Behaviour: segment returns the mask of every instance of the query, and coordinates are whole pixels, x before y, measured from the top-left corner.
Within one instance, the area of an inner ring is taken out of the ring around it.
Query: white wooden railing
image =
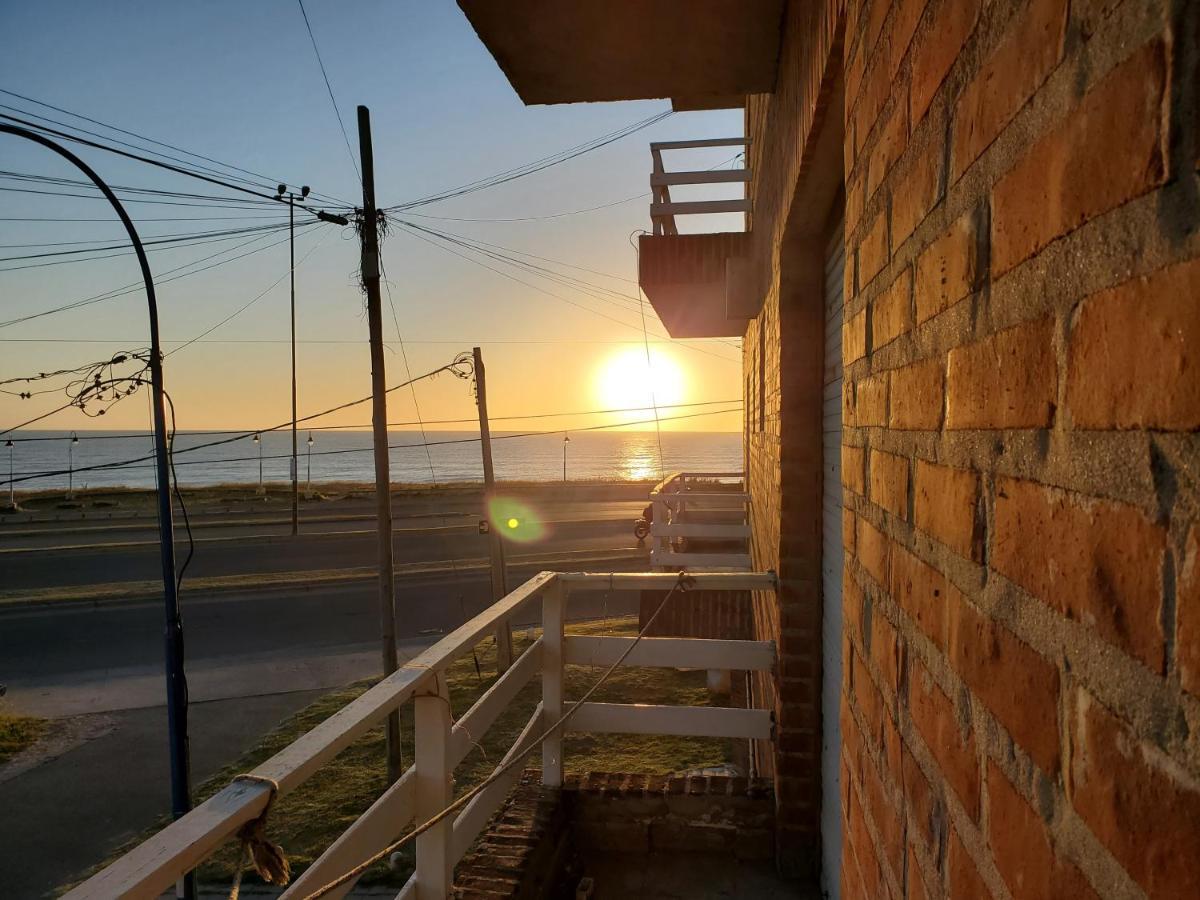
[[[255,769],[252,774],[277,782],[280,797],[289,793],[410,698],[415,712],[415,763],[286,890],[284,897],[303,898],[383,850],[413,822],[427,822],[451,803],[453,770],[534,675],[541,673],[542,699],[498,769],[538,748],[534,738],[558,723],[569,706],[564,696],[564,664],[612,666],[629,647],[632,637],[576,636],[563,634],[570,598],[580,592],[669,590],[680,581],[677,573],[566,573],[542,572],[408,662],[325,721]],[[73,890],[68,898],[155,898],[196,867],[264,810],[270,789],[262,784],[237,780]],[[708,707],[683,707],[587,702],[541,742],[543,780],[547,785],[560,786],[563,778],[563,731],[636,733],[770,739],[774,726],[767,710]],[[422,900],[448,897],[454,869],[521,775],[519,764],[506,771],[459,811],[416,839],[416,871],[397,896]],[[541,600],[543,633],[456,723],[451,720],[446,669],[506,622]],[[771,671],[776,663],[773,642],[642,637],[622,665],[679,668]],[[689,572],[688,587],[706,591],[774,590],[774,573]],[[341,898],[353,888],[352,880],[322,896]]]
[[[651,178],[652,200],[650,211],[654,235],[674,235],[678,233],[674,219],[675,215],[749,212],[752,204],[748,198],[738,199],[672,202],[669,189],[673,185],[717,184],[730,183],[749,183],[751,176],[750,170],[746,168],[666,172],[662,157],[663,151],[749,145],[746,138],[719,138],[682,141],[655,142],[650,144],[653,163]]]
[[[743,549],[739,551],[694,553],[685,549],[689,540],[737,543],[744,548],[750,536],[748,510],[749,496],[744,490],[743,472],[681,472],[671,474],[653,489],[650,496],[653,506],[651,564],[656,570],[667,571],[696,568],[711,570],[748,570],[751,566],[750,554]],[[731,484],[739,490],[721,490],[718,486]],[[732,518],[739,521],[718,521]],[[706,518],[719,520],[706,522]]]

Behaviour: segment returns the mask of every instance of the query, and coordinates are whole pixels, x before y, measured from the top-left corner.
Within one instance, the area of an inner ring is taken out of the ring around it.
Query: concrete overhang
[[[643,235],[639,237],[639,284],[672,338],[741,337],[755,312],[748,312],[754,305],[753,300],[742,295],[756,290],[747,275],[751,270],[747,263],[750,235],[745,232],[726,232],[713,234]]]
[[[460,7],[526,105],[670,98],[676,110],[716,109],[742,106],[746,94],[772,92],[775,84],[785,0],[457,0]]]

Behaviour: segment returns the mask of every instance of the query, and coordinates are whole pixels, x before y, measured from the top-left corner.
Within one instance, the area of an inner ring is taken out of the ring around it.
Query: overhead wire
[[[608,415],[622,413],[649,412],[653,407],[644,406],[553,412],[494,415],[489,416],[489,421],[529,421],[552,418]],[[674,410],[743,403],[739,397],[723,400],[698,401],[663,405],[660,409]],[[126,440],[152,437],[151,433],[103,434],[90,434],[86,433],[77,435],[80,441],[97,440]],[[198,430],[185,432],[189,437],[254,433],[261,433],[269,429],[259,429],[249,432],[245,429],[227,429],[223,430]],[[373,423],[355,423],[342,425],[309,426],[309,431],[324,431],[369,430]],[[424,419],[424,425],[458,424],[478,422],[477,416],[464,418],[442,419]],[[16,443],[54,441],[63,440],[60,436],[37,435],[11,438]],[[422,424],[414,421],[387,422],[387,428],[399,428]],[[547,434],[556,434],[558,430],[543,432]]]
[[[154,458],[152,454],[126,460],[72,468],[74,473],[109,469],[152,468],[151,464],[138,466]],[[480,436],[387,445],[390,450],[405,450],[479,442]],[[244,439],[255,434],[267,433],[291,426],[291,419],[270,429],[240,432],[228,439],[180,449],[177,453],[183,454]],[[570,428],[572,433],[612,430],[655,423],[655,418]],[[660,422],[679,421],[738,412],[743,401],[738,400],[727,409],[715,410],[661,417]],[[562,434],[562,428],[545,431],[528,431],[494,435],[493,442]],[[207,465],[257,461],[260,457],[256,455],[230,458],[184,460],[178,465]],[[373,447],[343,448],[313,452],[312,456],[329,456],[373,452]],[[13,483],[66,474],[70,470],[63,469],[33,473],[23,473],[12,479]],[[262,456],[263,460],[291,459],[290,453]],[[401,384],[387,390],[396,390],[408,385]],[[0,485],[9,484],[8,480],[0,479]]]
[[[302,0],[297,0],[321,73],[349,155],[356,174],[361,184],[362,175],[337,104],[325,66],[308,16]]]
[[[227,173],[148,148],[136,145],[49,117],[7,105],[0,106],[66,128],[72,128],[85,134],[168,159],[184,166],[218,175],[250,185],[268,189],[286,180],[272,177],[167,143],[13,91],[0,88],[0,94],[4,94],[125,135],[199,159],[212,163],[225,169],[253,176],[255,181]],[[313,190],[312,194],[343,205],[349,208],[354,205],[342,199]]]

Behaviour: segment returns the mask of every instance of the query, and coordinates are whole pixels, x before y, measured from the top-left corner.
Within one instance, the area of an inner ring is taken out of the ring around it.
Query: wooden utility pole
[[[372,143],[369,110],[360,104],[357,109],[363,193],[361,232],[362,249],[361,274],[367,296],[372,384],[372,415],[377,514],[380,618],[383,673],[385,677],[398,669],[395,620],[395,577],[393,561],[393,533],[390,500],[390,470],[387,425],[387,395],[383,347],[377,214],[375,202]],[[397,781],[401,775],[400,754],[400,723],[398,710],[390,714],[386,721],[386,747],[389,783]]]
[[[473,347],[473,356],[484,475],[484,516],[489,525],[488,534],[493,602],[498,601],[508,594],[504,549],[499,524],[492,521],[491,509],[494,492],[494,476],[490,430],[487,407],[485,370],[480,347]],[[506,671],[512,662],[511,624],[505,620],[499,623],[496,634],[497,648],[497,665],[500,672]]]

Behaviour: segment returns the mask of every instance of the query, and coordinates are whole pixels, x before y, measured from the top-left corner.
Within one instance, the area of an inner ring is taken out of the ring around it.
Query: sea
[[[568,480],[657,480],[674,471],[732,472],[742,470],[742,437],[739,433],[626,431],[603,431],[542,433],[492,432],[494,471],[498,480],[561,481],[564,476],[564,453]],[[8,481],[10,464],[17,491],[118,487],[151,488],[155,483],[152,436],[144,432],[105,432],[23,431],[12,437],[8,460],[0,455],[0,481]],[[178,432],[174,444],[176,477],[181,485],[200,486],[227,483],[258,483],[290,482],[291,431],[262,432],[259,442],[248,432]],[[427,431],[423,442],[420,431],[389,431],[391,477],[392,483],[430,483],[483,481],[481,446],[478,431]],[[298,436],[298,477],[302,483],[373,482],[372,433],[368,431],[300,430]]]

